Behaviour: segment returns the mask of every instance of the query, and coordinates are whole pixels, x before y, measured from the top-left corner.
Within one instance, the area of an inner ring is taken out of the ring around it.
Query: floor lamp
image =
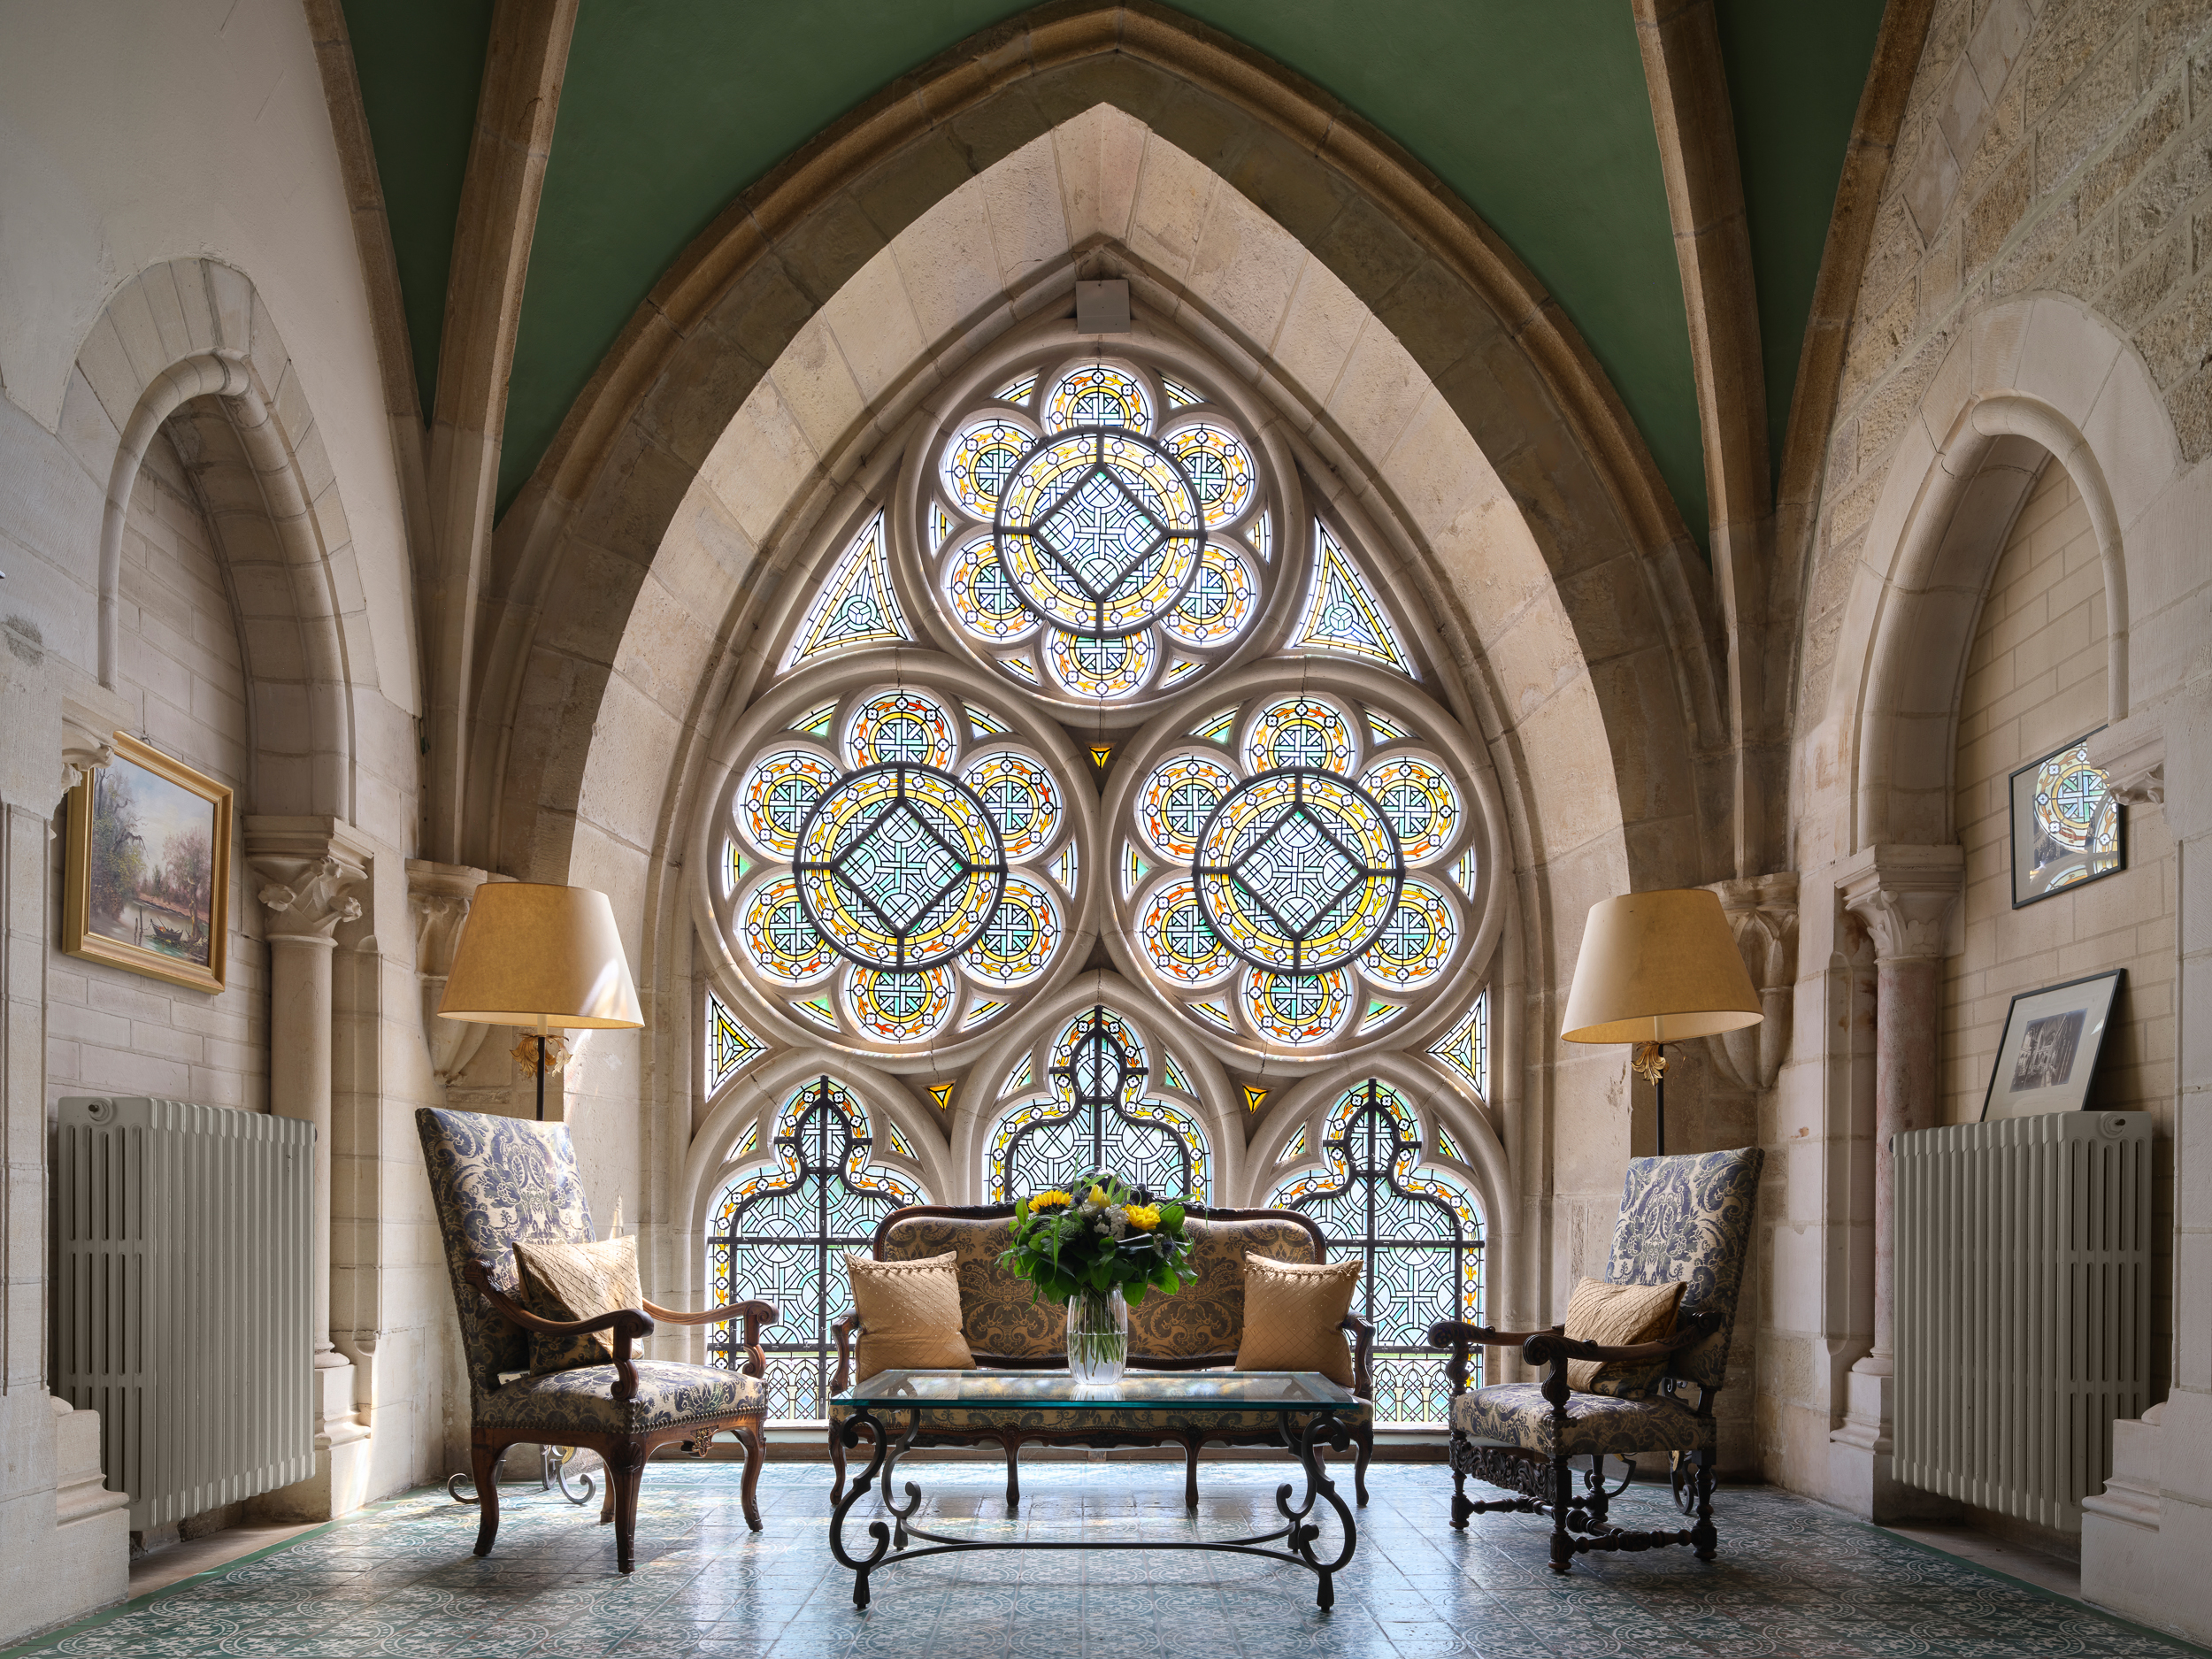
[[[534,1031],[537,1038],[536,1117],[543,1121],[547,1038],[551,1032],[576,1029],[634,1029],[642,1026],[641,1013],[610,902],[603,893],[589,888],[528,883],[488,882],[476,889],[440,1006],[441,1017],[485,1025],[502,1025]]]
[[[1664,1044],[1748,1027],[1762,1020],[1760,1002],[1717,895],[1704,888],[1636,893],[1599,902],[1589,912],[1563,1019],[1563,1040],[1575,1042],[1636,1044],[1631,1066],[1654,1085],[1657,1097],[1657,1151],[1664,1155]]]

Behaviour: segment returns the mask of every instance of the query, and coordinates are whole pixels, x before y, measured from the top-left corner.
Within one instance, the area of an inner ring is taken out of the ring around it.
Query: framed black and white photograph
[[[2009,781],[2013,906],[2016,909],[2124,870],[2123,806],[2110,793],[2105,772],[2091,764],[2086,747],[2091,733],[2011,772]]]
[[[1985,1102],[1984,1122],[2085,1109],[2124,970],[2114,971],[2016,995],[2010,1006]]]

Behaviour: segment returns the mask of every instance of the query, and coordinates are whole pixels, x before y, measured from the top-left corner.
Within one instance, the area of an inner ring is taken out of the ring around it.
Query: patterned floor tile
[[[611,1532],[556,1497],[510,1501],[493,1556],[472,1555],[477,1517],[435,1490],[413,1494],[4,1655],[0,1659],[1527,1659],[1527,1655],[1688,1655],[1704,1659],[1963,1659],[2070,1655],[2163,1659],[2196,1650],[1765,1488],[1723,1494],[1721,1558],[1701,1564],[1681,1550],[1582,1558],[1565,1578],[1548,1571],[1547,1529],[1529,1516],[1480,1516],[1462,1533],[1443,1524],[1448,1486],[1434,1468],[1379,1467],[1333,1613],[1314,1608],[1314,1578],[1301,1569],[1226,1553],[1163,1550],[957,1553],[888,1563],[872,1577],[872,1606],[862,1613],[826,1546],[827,1482],[818,1467],[775,1464],[761,1479],[765,1532],[744,1526],[734,1467],[680,1465],[653,1470],[641,1505],[634,1574],[613,1572]],[[1025,1471],[1025,1503],[1010,1517],[997,1471],[917,1462],[913,1473],[928,1495],[917,1523],[959,1537],[1060,1541],[1112,1537],[1169,1544],[1272,1531],[1279,1471],[1261,1466],[1209,1465],[1196,1517],[1183,1510],[1179,1469],[1047,1465]],[[1628,1527],[1666,1525],[1664,1496],[1637,1490],[1615,1501],[1613,1520]],[[1333,1552],[1339,1534],[1328,1517],[1320,1548]],[[856,1546],[874,1506],[854,1511]]]

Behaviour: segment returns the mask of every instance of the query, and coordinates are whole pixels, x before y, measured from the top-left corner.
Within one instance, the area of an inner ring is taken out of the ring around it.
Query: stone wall
[[[1824,488],[1822,538],[1801,638],[1802,710],[1821,705],[1852,560],[1882,490],[1897,442],[1950,348],[1980,310],[2035,289],[2076,296],[2113,321],[2143,355],[2189,462],[2212,451],[2212,373],[2204,348],[2212,322],[2212,4],[2186,0],[1940,0],[1932,19],[1870,247],[1848,340]]]
[[[125,1094],[267,1110],[267,981],[262,908],[254,902],[243,854],[243,818],[250,806],[246,682],[229,593],[209,525],[168,428],[153,442],[132,493],[123,535],[118,689],[130,707],[128,732],[234,789],[227,989],[215,997],[59,951],[59,921],[49,937],[47,1087],[50,1101],[68,1094]],[[51,879],[58,899],[65,841],[58,819]],[[189,421],[175,429],[191,442]]]

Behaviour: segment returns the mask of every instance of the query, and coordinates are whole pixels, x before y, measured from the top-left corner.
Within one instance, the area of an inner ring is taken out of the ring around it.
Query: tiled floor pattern
[[[1340,1579],[1335,1611],[1319,1615],[1306,1571],[1231,1555],[1141,1552],[960,1555],[884,1569],[864,1615],[826,1549],[827,1484],[820,1466],[771,1465],[760,1483],[766,1532],[749,1533],[739,1509],[736,1465],[657,1465],[647,1474],[634,1575],[614,1573],[611,1530],[532,1486],[508,1500],[495,1554],[473,1558],[474,1513],[431,1491],[386,1502],[302,1540],[184,1583],[0,1659],[67,1655],[90,1659],[365,1659],[369,1655],[437,1655],[437,1659],[751,1658],[1100,1659],[1426,1659],[1444,1655],[2171,1655],[2193,1649],[1767,1488],[1723,1491],[1721,1557],[1707,1566],[1680,1549],[1583,1559],[1563,1580],[1546,1568],[1546,1527],[1529,1516],[1479,1516],[1463,1535],[1446,1525],[1448,1479],[1435,1466],[1377,1466],[1354,1564]],[[944,1531],[972,1527],[1042,1537],[1225,1535],[1272,1516],[1276,1470],[1210,1465],[1198,1522],[1184,1517],[1179,1467],[1156,1463],[1059,1464],[1025,1470],[1023,1515],[1010,1524],[995,1471],[918,1462],[911,1469]],[[1663,1495],[1640,1493],[1617,1501],[1617,1521],[1666,1525]]]

